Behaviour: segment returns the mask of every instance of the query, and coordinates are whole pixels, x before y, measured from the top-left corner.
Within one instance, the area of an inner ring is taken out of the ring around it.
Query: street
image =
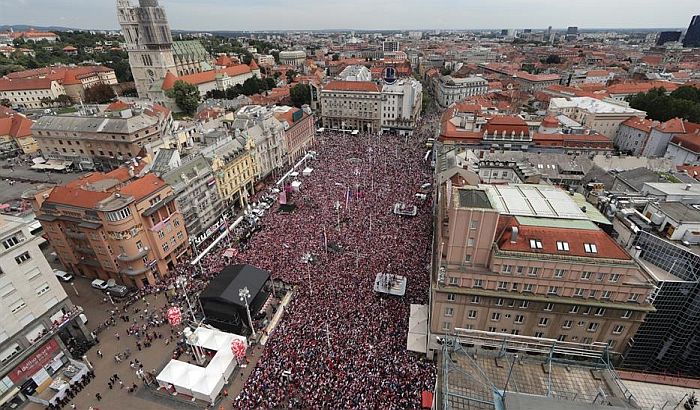
[[[66,183],[86,174],[88,172],[54,173],[39,172],[30,169],[30,165],[27,163],[11,166],[7,160],[0,161],[0,203],[11,203],[20,199],[23,192],[41,183]],[[9,180],[15,181],[10,185]]]

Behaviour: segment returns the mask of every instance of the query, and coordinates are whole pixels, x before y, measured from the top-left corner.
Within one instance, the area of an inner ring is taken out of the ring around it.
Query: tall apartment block
[[[587,344],[595,342],[607,343],[610,352],[621,353],[653,307],[647,302],[653,287],[651,278],[628,253],[591,221],[584,210],[565,192],[555,187],[542,185],[501,185],[453,186],[448,183],[440,186],[436,213],[430,323],[428,346],[432,351],[438,347],[436,335],[447,335],[459,328],[480,330]]]
[[[696,15],[692,17],[692,18],[682,43],[684,47],[700,47],[700,15]]]
[[[49,241],[63,265],[74,274],[90,278],[113,279],[126,285],[140,287],[156,283],[157,278],[167,276],[177,263],[177,258],[188,251],[188,236],[185,229],[185,222],[176,204],[174,189],[153,173],[138,177],[139,165],[127,168],[122,167],[108,173],[92,173],[64,185],[35,190],[24,194],[23,198],[31,202],[37,219],[41,222]]]
[[[3,408],[17,408],[29,400],[28,396],[39,394],[47,390],[53,376],[60,373],[63,366],[71,363],[71,350],[77,353],[75,358],[80,357],[75,348],[78,342],[84,342],[90,339],[89,333],[79,318],[82,309],[73,305],[51,269],[39,246],[45,239],[31,234],[31,221],[10,217],[1,217],[0,222],[0,311],[0,388],[0,402]]]

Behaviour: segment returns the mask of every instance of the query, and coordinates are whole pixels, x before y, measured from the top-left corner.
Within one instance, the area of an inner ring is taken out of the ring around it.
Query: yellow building
[[[254,178],[256,170],[255,158],[252,154],[255,146],[251,139],[247,141],[240,137],[227,137],[216,143],[205,148],[202,153],[212,166],[220,196],[229,207],[238,202],[239,207],[243,208],[247,202],[247,196],[254,194]]]

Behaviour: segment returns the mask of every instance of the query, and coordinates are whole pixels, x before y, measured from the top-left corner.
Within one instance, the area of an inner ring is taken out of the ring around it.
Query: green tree
[[[293,105],[297,107],[300,107],[305,104],[310,104],[311,100],[311,91],[309,85],[300,83],[293,86],[290,91],[290,95]]]
[[[165,94],[169,97],[174,99],[178,107],[184,112],[188,114],[194,114],[200,101],[200,96],[198,88],[196,86],[181,80],[177,80],[174,84],[172,89],[171,89]]]
[[[340,54],[338,53],[336,53],[332,55],[332,61],[339,61],[340,58]]]
[[[288,84],[292,83],[294,78],[296,77],[298,73],[296,71],[292,70],[288,70],[286,73],[287,81]]]
[[[700,122],[700,102],[696,99],[698,98],[697,91],[686,89],[690,87],[681,87],[669,95],[664,88],[658,88],[652,89],[645,93],[641,93],[628,97],[627,100],[632,108],[646,111],[649,118],[660,121],[666,121],[670,119],[678,117],[693,122]]]
[[[276,87],[277,84],[275,79],[270,77],[264,78],[267,85],[267,89],[270,90]]]
[[[550,54],[544,61],[544,63],[549,64],[561,64],[562,62],[562,60],[560,56],[555,54]]]
[[[65,94],[61,94],[53,101],[62,107],[66,107],[72,105],[72,101],[69,96]]]
[[[115,93],[111,86],[106,84],[98,84],[85,89],[85,101],[91,103],[105,103],[110,101],[116,97]]]
[[[694,87],[690,86],[682,86],[677,89],[670,94],[672,98],[692,101],[696,103],[700,103],[700,90]]]

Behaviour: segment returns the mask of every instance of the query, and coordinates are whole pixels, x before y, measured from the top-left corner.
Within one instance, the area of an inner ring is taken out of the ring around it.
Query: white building
[[[274,66],[275,62],[274,56],[270,55],[256,54],[255,57],[259,65],[267,66],[272,67],[270,66]]]
[[[442,76],[435,79],[434,87],[436,100],[439,105],[444,108],[455,102],[458,102],[468,97],[478,95],[486,94],[488,90],[488,83],[483,77],[474,76],[463,78],[457,78],[450,76]]]
[[[306,59],[306,55],[305,51],[301,50],[288,50],[286,51],[280,51],[279,56],[280,64],[293,66],[298,67],[303,65]]]
[[[414,79],[405,79],[392,84],[385,84],[382,89],[382,93],[384,97],[382,104],[382,108],[381,127],[382,131],[394,131],[401,135],[407,134],[411,134],[422,109],[422,87],[421,83]]]
[[[616,135],[620,124],[631,117],[646,118],[646,112],[631,108],[624,103],[610,100],[604,101],[589,97],[572,97],[568,98],[551,98],[548,111],[550,115],[558,115],[562,114],[578,122],[588,128],[599,132],[612,140]]]
[[[389,52],[395,52],[399,51],[400,47],[399,41],[397,40],[386,40],[388,41],[383,41],[382,46],[383,51],[384,53]]]
[[[19,406],[28,399],[20,389],[30,378],[40,384],[55,375],[68,360],[70,354],[66,346],[72,338],[84,341],[89,333],[80,320],[76,320],[82,311],[73,305],[57,279],[39,247],[44,239],[31,233],[34,221],[11,217],[2,217],[0,222],[0,313],[0,395],[4,404]]]
[[[350,65],[345,67],[338,76],[338,79],[344,81],[372,81],[371,71],[366,67],[361,65]]]

